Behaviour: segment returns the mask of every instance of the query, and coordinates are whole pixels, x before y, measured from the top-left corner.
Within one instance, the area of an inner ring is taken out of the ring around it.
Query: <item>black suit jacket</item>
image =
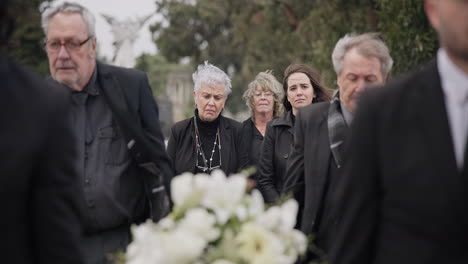
[[[171,134],[168,143],[167,151],[174,165],[173,170],[174,175],[179,175],[185,172],[190,172],[195,173],[196,157],[196,151],[194,125],[194,117],[177,122],[171,129]],[[232,119],[220,116],[219,124],[221,148],[221,160],[222,158],[221,170],[227,175],[238,172],[247,166],[249,161],[245,143],[242,137],[242,124]]]
[[[465,167],[462,173],[457,168],[440,79],[435,60],[422,70],[392,83],[383,89],[376,89],[362,105],[359,109],[352,130],[348,158],[343,165],[344,172],[338,186],[337,199],[341,205],[336,212],[340,215],[336,242],[331,250],[330,263],[335,264],[395,263],[404,264],[468,263],[468,194],[468,157],[465,153]]]
[[[314,227],[319,209],[322,203],[325,186],[331,155],[327,121],[330,102],[321,102],[315,103],[300,109],[296,117],[294,143],[294,147],[289,160],[286,173],[287,177],[283,189],[283,193],[293,193],[302,208],[302,216],[300,229],[307,234],[311,234]]]
[[[68,114],[70,102],[70,93],[57,85],[49,85],[39,76],[31,73],[0,57],[0,79],[2,83],[0,102],[0,197],[2,237],[0,244],[0,258],[2,263],[28,264],[33,263],[83,263],[79,249],[79,243],[82,230],[79,219],[79,210],[75,198],[79,190],[78,176],[74,167],[74,160],[77,154],[74,144],[69,144],[76,139],[68,123]]]
[[[164,186],[169,194],[170,188],[170,181],[173,175],[169,158],[165,150],[164,138],[160,127],[158,107],[155,101],[145,73],[137,70],[118,67],[97,63],[98,77],[98,81],[108,104],[111,109],[114,116],[125,135],[126,139],[129,143],[130,153],[134,161],[140,168],[141,177],[144,177],[144,181],[151,212],[151,217],[156,220],[161,217],[159,209],[166,210],[159,207],[165,204],[160,204],[163,197],[159,195],[154,195],[153,190],[157,189],[161,185],[161,181],[164,181]]]

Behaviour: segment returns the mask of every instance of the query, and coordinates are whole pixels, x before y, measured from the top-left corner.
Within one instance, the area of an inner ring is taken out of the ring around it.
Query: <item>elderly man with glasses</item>
[[[82,248],[87,263],[108,263],[107,254],[113,253],[126,247],[130,239],[130,224],[142,222],[149,218],[157,220],[165,213],[169,205],[163,186],[167,187],[171,176],[170,162],[166,152],[158,118],[158,107],[153,98],[147,77],[143,72],[102,64],[96,61],[96,51],[95,18],[86,8],[78,4],[65,2],[42,13],[42,24],[46,37],[44,44],[48,56],[51,75],[53,79],[72,90],[72,113],[70,118],[78,137],[77,141],[69,144],[76,144],[79,150],[79,156],[75,164],[80,173],[81,191],[77,196],[83,201],[82,212],[85,230]]]

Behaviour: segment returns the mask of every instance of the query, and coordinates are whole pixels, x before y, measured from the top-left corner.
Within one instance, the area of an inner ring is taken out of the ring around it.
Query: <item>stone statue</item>
[[[135,63],[135,56],[133,51],[133,47],[134,43],[138,36],[138,32],[153,14],[141,17],[137,17],[133,19],[128,18],[124,20],[117,20],[116,18],[109,15],[101,14],[111,27],[111,31],[114,37],[114,44],[115,50],[113,60],[113,64],[118,66],[127,67],[133,67]]]

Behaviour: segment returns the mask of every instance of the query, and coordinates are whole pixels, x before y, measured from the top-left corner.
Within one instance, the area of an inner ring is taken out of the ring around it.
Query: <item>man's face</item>
[[[381,64],[378,58],[374,57],[367,57],[358,53],[356,48],[347,51],[343,59],[343,63],[341,71],[337,77],[337,83],[339,87],[340,95],[340,99],[345,108],[350,112],[354,113],[356,109],[356,105],[359,97],[367,88],[376,86],[384,83],[384,77],[381,71]]]
[[[468,0],[426,0],[425,5],[426,13],[432,25],[438,33],[441,46],[445,48],[447,52],[452,59],[461,60],[468,64]]]
[[[88,31],[86,24],[81,15],[74,13],[57,13],[49,22],[47,34],[46,46],[49,62],[49,67],[52,77],[59,82],[69,86],[72,90],[79,91],[83,90],[89,81],[93,73],[95,67],[96,49],[96,42],[95,38],[90,38],[87,42],[86,40],[90,37]]]

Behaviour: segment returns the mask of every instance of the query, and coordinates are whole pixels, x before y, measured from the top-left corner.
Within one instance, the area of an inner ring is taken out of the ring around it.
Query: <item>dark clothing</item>
[[[196,141],[195,136],[194,117],[180,121],[173,125],[168,143],[167,151],[173,162],[173,173],[176,175],[186,172],[196,173]],[[227,175],[237,172],[248,164],[248,157],[245,143],[242,138],[242,125],[237,121],[221,116],[219,118],[219,125],[221,149],[221,170]]]
[[[242,125],[243,140],[245,140],[248,150],[249,163],[247,167],[254,166],[257,172],[249,177],[257,181],[260,162],[261,149],[264,137],[256,127],[252,119],[250,118],[245,120]]]
[[[209,172],[210,168],[217,168],[220,164],[220,149],[218,133],[219,123],[220,117],[210,122],[204,121],[200,119],[198,114],[198,110],[195,110],[195,115],[198,132],[196,134],[199,138],[199,145],[197,157],[198,159],[198,165],[196,168],[196,173],[205,173]]]
[[[278,200],[282,189],[286,173],[286,164],[293,146],[293,138],[294,116],[291,111],[289,111],[279,118],[273,120],[268,123],[262,147],[259,173],[258,180],[258,188],[261,192],[264,198],[265,202],[270,203],[274,202]]]
[[[314,233],[318,235],[317,240],[313,242],[323,250],[327,251],[333,233],[334,219],[331,208],[333,206],[331,202],[332,198],[334,182],[336,181],[340,172],[332,156],[330,145],[329,129],[328,124],[330,102],[320,102],[302,108],[298,111],[295,129],[295,137],[294,148],[288,161],[287,176],[285,182],[283,191],[286,193],[293,193],[301,206],[300,211],[302,215],[300,221],[300,229],[307,235]]]
[[[95,71],[89,83],[82,92],[76,92],[72,94],[72,122],[78,137],[79,156],[77,160],[79,173],[82,177],[82,185],[86,206],[86,212],[84,216],[86,220],[85,228],[87,233],[116,228],[124,223],[128,226],[130,222],[135,222],[144,220],[146,216],[145,199],[145,194],[143,186],[143,178],[138,176],[138,171],[135,165],[131,163],[131,159],[127,150],[126,143],[109,107],[100,92],[99,84],[97,80],[97,71]],[[127,195],[123,200],[121,185],[124,181]],[[129,181],[124,179],[134,179]]]
[[[390,83],[382,89],[374,89],[363,101],[357,112],[350,136],[349,144],[346,148],[349,157],[344,163],[343,172],[337,186],[336,199],[339,203],[336,211],[339,215],[339,223],[334,244],[330,252],[330,263],[337,264],[396,263],[403,264],[468,263],[468,210],[467,206],[468,190],[468,156],[465,151],[465,162],[462,172],[457,167],[444,98],[436,62],[432,62],[421,70]]]
[[[98,249],[82,245],[86,259],[85,263],[107,263],[106,256],[109,249],[118,249],[125,250],[131,223],[141,222],[150,217],[155,221],[162,217],[161,213],[168,209],[161,201],[167,201],[166,193],[153,192],[160,187],[163,176],[166,189],[172,176],[169,159],[166,153],[158,118],[158,108],[153,96],[145,73],[136,70],[117,67],[97,63],[96,82],[93,86],[93,79],[85,92],[75,95],[81,103],[75,105],[75,121],[81,137],[80,163],[83,200],[87,209],[82,211],[86,221],[86,234],[85,241],[102,241],[107,244],[96,243]],[[121,227],[125,232],[113,232]],[[113,242],[108,241],[108,237],[113,237]]]
[[[32,73],[1,57],[0,58],[0,79],[2,83],[0,102],[0,120],[1,124],[0,135],[0,203],[2,210],[0,221],[3,238],[0,243],[0,257],[2,263],[28,264],[37,263],[74,263],[79,264],[83,263],[80,247],[82,228],[79,216],[79,201],[76,197],[80,192],[78,175],[73,164],[77,156],[75,145],[70,143],[76,140],[68,121],[70,98],[70,92],[55,84],[48,84],[38,75]]]

